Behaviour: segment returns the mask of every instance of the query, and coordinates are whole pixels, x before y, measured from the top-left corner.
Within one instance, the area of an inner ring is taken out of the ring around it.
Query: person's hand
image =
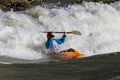
[[[55,33],[53,32],[51,32],[51,37],[55,37]]]
[[[51,35],[54,35],[56,33],[52,32],[51,31]]]
[[[66,33],[68,32],[64,32],[64,35],[68,34]]]

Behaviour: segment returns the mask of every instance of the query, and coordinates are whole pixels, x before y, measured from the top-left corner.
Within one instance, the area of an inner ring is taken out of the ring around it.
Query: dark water
[[[41,63],[27,64],[0,64],[0,80],[120,80],[120,53],[114,53],[110,54],[102,55],[90,57],[82,59],[71,60],[67,61],[54,61]]]

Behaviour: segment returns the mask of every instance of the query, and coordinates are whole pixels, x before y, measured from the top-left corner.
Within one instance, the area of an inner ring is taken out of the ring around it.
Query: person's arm
[[[49,38],[45,44],[46,48],[48,49],[52,47],[52,44],[53,38]]]
[[[59,45],[65,42],[66,40],[66,32],[64,32],[64,34],[61,39],[56,39],[56,41]]]

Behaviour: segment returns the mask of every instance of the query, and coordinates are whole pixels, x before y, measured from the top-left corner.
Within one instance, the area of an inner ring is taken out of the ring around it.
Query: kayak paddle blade
[[[81,35],[81,32],[80,32],[76,30],[72,30],[71,33],[77,35]]]

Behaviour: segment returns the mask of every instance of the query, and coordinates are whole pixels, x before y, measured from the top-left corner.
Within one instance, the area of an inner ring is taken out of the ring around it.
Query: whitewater
[[[49,8],[38,6],[36,6],[32,8],[25,11],[16,12],[12,11],[4,12],[0,9],[0,55],[1,59],[4,57],[8,57],[17,59],[26,60],[38,60],[46,58],[46,57],[47,56],[43,55],[48,53],[47,49],[45,48],[46,34],[41,32],[42,31],[66,31],[77,30],[81,32],[82,34],[81,36],[69,34],[68,33],[66,42],[62,45],[61,44],[62,49],[74,48],[78,50],[82,53],[84,53],[88,56],[89,56],[108,53],[113,52],[119,52],[120,50],[120,1],[110,4],[99,3],[89,2],[85,2],[82,4],[77,4],[69,5],[66,7],[59,7]],[[56,38],[60,38],[63,34],[56,34]]]

